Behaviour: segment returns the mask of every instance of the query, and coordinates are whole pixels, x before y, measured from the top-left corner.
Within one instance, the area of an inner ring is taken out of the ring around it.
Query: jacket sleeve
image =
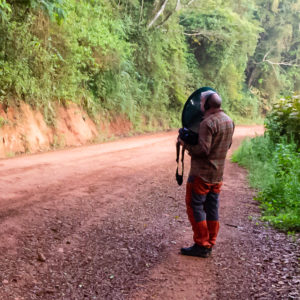
[[[232,140],[233,136],[233,135],[235,128],[235,124],[232,120],[232,125],[233,127],[231,139],[230,144],[228,149],[230,149],[232,145],[233,139]]]
[[[200,125],[198,133],[198,144],[196,145],[187,145],[186,148],[191,156],[207,157],[210,153],[211,149],[212,139],[213,133],[211,128],[206,122],[202,122]]]

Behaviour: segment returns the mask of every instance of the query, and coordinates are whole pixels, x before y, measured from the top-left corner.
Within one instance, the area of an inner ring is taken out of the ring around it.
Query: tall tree
[[[277,98],[280,93],[290,93],[300,89],[300,35],[299,31],[300,17],[300,0],[257,0],[257,8],[255,16],[262,26],[264,30],[260,35],[259,41],[255,53],[249,60],[246,72],[247,78],[247,85],[262,101],[266,109]]]

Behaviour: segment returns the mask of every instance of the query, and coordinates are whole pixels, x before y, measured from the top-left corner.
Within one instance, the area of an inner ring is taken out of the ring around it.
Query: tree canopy
[[[224,107],[232,116],[253,117],[268,110],[278,97],[299,90],[300,86],[299,36],[300,0],[241,0],[237,1],[209,0],[92,0],[88,1],[76,0],[0,0],[0,101],[4,106],[15,105],[21,100],[43,109],[46,115],[53,110],[56,101],[65,104],[71,101],[81,104],[92,114],[100,110],[108,112],[115,111],[124,113],[136,124],[140,123],[141,117],[163,119],[171,126],[178,125],[182,106],[189,94],[201,86],[209,85],[217,89],[223,98]]]

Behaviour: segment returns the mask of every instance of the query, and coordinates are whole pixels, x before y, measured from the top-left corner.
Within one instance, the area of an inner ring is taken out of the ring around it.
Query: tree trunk
[[[169,0],[165,0],[161,7],[152,20],[148,25],[147,28],[150,29],[159,17],[163,12],[165,8],[168,1]]]

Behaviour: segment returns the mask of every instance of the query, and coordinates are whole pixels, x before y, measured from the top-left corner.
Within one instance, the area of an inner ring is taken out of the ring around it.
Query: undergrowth
[[[237,151],[233,154],[232,161],[237,163],[245,167],[249,170],[249,178],[251,186],[258,189],[258,194],[256,198],[261,204],[263,211],[263,220],[268,221],[277,228],[289,231],[300,231],[300,156],[296,144],[292,142],[288,143],[285,138],[282,138],[279,143],[276,143],[267,135],[245,140]]]

